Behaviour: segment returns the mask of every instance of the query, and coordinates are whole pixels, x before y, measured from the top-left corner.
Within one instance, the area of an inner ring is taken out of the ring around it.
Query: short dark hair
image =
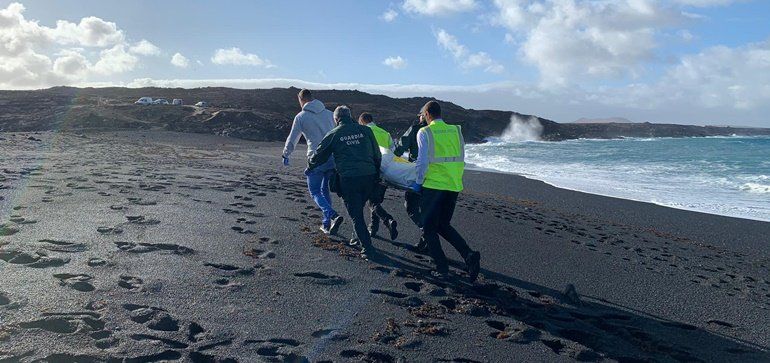
[[[421,111],[428,114],[434,119],[442,117],[442,114],[440,104],[436,101],[431,101],[427,102],[423,107]]]
[[[368,124],[369,123],[373,122],[373,116],[372,114],[367,112],[360,113],[359,120],[364,122]]]
[[[312,92],[308,89],[301,89],[298,94],[298,98],[304,101],[309,101],[313,99]]]

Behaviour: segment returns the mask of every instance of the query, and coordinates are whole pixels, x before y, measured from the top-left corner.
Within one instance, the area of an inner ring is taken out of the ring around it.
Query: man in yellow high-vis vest
[[[476,281],[480,268],[480,254],[476,251],[471,250],[464,238],[450,225],[459,193],[463,190],[464,157],[465,155],[463,138],[460,126],[446,124],[442,119],[441,108],[437,101],[428,101],[420,112],[428,122],[428,126],[421,128],[417,135],[419,153],[416,161],[417,181],[412,186],[413,190],[421,192],[422,234],[436,266],[436,273],[440,276],[445,276],[449,272],[447,259],[441,247],[439,235],[449,242],[465,260],[467,272],[471,281]]]
[[[398,237],[397,222],[381,205],[382,201],[378,198],[383,197],[386,190],[383,184],[380,190],[380,197],[369,200],[370,208],[370,219],[369,232],[371,237],[376,236],[379,229],[380,220],[388,230],[390,239],[394,240]],[[379,147],[388,149],[393,151],[395,147],[394,143],[389,133],[375,124],[371,113],[365,112],[359,116],[358,123],[365,126],[369,127],[372,131]]]

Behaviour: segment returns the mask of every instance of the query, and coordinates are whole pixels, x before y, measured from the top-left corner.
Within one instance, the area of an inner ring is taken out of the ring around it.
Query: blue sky
[[[769,126],[770,103],[770,1],[693,0],[504,0],[292,1],[76,1],[0,1],[0,41],[0,89],[42,88],[56,85],[195,86],[216,85],[250,88],[293,85],[320,88],[353,88],[396,96],[426,95],[449,100],[466,107],[513,110],[567,122],[582,117],[622,116],[637,121]]]

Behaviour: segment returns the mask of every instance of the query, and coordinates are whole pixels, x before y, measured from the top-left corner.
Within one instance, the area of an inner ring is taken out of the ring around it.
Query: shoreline
[[[572,188],[555,184],[531,175],[526,175],[517,173],[481,167],[474,164],[468,163],[468,166],[466,170],[472,170],[493,173],[512,175],[536,181],[539,181],[555,188],[576,192],[617,199],[649,204],[661,207],[710,215],[738,219],[760,222],[765,222],[770,223],[770,220],[750,218],[746,216],[712,213],[708,211],[701,210],[683,207],[679,207],[658,203],[652,201],[629,198],[612,195],[593,192]]]

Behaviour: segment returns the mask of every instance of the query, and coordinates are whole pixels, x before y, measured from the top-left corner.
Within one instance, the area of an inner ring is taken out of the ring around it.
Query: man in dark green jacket
[[[334,119],[338,126],[331,130],[322,140],[314,155],[310,158],[308,169],[312,169],[324,163],[333,155],[340,178],[339,189],[349,215],[353,222],[356,235],[362,246],[361,256],[366,259],[372,256],[374,252],[364,216],[364,207],[372,194],[375,184],[379,182],[379,174],[382,156],[372,130],[368,127],[357,124],[352,118],[350,109],[346,106],[338,106],[334,112]]]

